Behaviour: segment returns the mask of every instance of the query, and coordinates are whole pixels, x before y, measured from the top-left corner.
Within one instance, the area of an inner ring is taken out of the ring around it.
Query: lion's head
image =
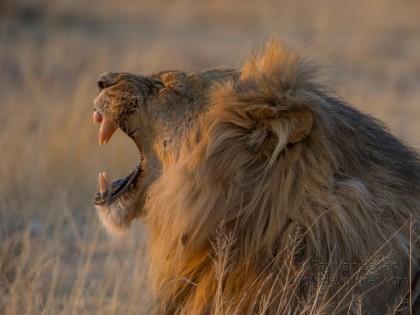
[[[150,230],[151,279],[161,312],[189,314],[237,312],[246,313],[263,309],[269,312],[305,309],[305,299],[317,303],[333,300],[332,307],[351,307],[354,295],[362,296],[367,306],[374,299],[379,312],[397,303],[409,286],[408,279],[396,285],[390,282],[365,284],[346,283],[373,257],[381,264],[383,259],[395,263],[395,270],[374,269],[382,276],[398,276],[408,271],[408,252],[414,254],[408,226],[420,218],[420,163],[415,153],[403,145],[374,120],[328,94],[319,81],[316,68],[294,51],[272,41],[263,52],[253,57],[239,70],[219,69],[196,72],[165,71],[146,76],[123,73],[107,73],[100,76],[98,83],[100,91],[95,101],[94,120],[101,124],[99,142],[106,143],[118,127],[132,138],[140,151],[139,166],[126,178],[110,183],[101,175],[96,202],[101,218],[110,229],[118,231],[127,227],[134,218],[143,216]],[[324,276],[341,280],[320,290],[320,277],[313,277],[311,268],[320,264],[327,267]],[[310,294],[323,291],[326,299],[318,299],[319,294]],[[271,300],[263,306],[258,301],[263,298]],[[343,268],[342,263],[351,264],[352,268]],[[308,276],[312,281],[299,281]]]
[[[99,93],[95,101],[94,121],[100,124],[99,141],[100,145],[107,143],[118,127],[133,140],[140,152],[138,166],[125,178],[109,183],[103,173],[99,176],[100,191],[95,198],[95,202],[107,227],[117,233],[127,227],[133,219],[144,213],[144,204],[150,185],[161,176],[163,171],[174,164],[178,159],[186,140],[197,125],[200,118],[208,109],[211,90],[216,82],[231,80],[235,73],[233,70],[210,70],[196,73],[188,73],[177,71],[166,71],[147,76],[137,75],[126,73],[103,73],[98,80]]]

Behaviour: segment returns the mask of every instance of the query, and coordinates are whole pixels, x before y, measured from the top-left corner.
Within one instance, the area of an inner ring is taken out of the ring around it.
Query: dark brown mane
[[[378,314],[399,302],[409,289],[407,277],[397,287],[390,282],[393,278],[407,276],[410,247],[415,247],[414,255],[418,255],[418,244],[409,240],[410,225],[420,218],[420,162],[416,154],[387,132],[380,123],[327,94],[318,80],[317,69],[295,52],[276,42],[271,42],[263,52],[250,59],[241,70],[239,80],[219,83],[212,93],[208,112],[200,122],[200,138],[191,151],[191,144],[186,145],[174,167],[166,170],[152,187],[147,206],[147,220],[150,230],[151,276],[160,307],[158,312],[170,314],[245,313],[257,312],[302,313],[310,304],[313,311],[351,309],[354,296],[363,296],[365,305],[375,302]],[[362,271],[367,261],[370,267],[373,261],[377,264],[372,272],[362,274],[366,279],[389,278],[389,282],[355,283],[346,281]],[[334,284],[322,282],[322,274],[316,278],[312,268],[324,265],[324,278],[344,280]],[[396,268],[383,268],[386,260]],[[343,264],[350,264],[352,268],[343,270]],[[270,304],[259,303],[269,298]]]

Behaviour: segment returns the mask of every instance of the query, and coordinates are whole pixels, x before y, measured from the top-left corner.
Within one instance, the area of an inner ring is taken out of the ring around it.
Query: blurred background
[[[97,92],[96,77],[104,71],[126,71],[145,74],[156,71],[173,69],[196,70],[216,66],[239,67],[249,54],[271,37],[276,37],[303,51],[325,66],[336,92],[356,107],[384,121],[393,133],[413,147],[420,149],[420,0],[291,1],[214,1],[42,0],[0,0],[0,290],[0,314],[147,314],[151,301],[147,284],[147,261],[144,256],[144,227],[137,222],[125,238],[117,240],[109,238],[100,226],[92,205],[92,197],[96,190],[98,172],[106,170],[111,179],[126,176],[136,164],[137,150],[128,138],[117,133],[109,144],[99,149],[97,142],[97,128],[91,123],[92,101]]]

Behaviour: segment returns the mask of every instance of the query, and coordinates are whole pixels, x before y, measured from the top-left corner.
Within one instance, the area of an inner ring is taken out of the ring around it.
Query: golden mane
[[[342,270],[343,263],[355,265],[358,273],[365,263],[374,260],[380,265],[386,259],[395,263],[397,275],[408,271],[408,258],[411,248],[409,232],[420,216],[420,164],[416,154],[390,135],[379,123],[328,94],[320,82],[317,67],[294,51],[273,40],[244,65],[235,79],[215,86],[211,96],[209,109],[191,135],[186,135],[176,164],[166,170],[151,188],[146,206],[148,227],[150,231],[150,275],[158,302],[158,313],[177,314],[276,313],[335,310],[351,308],[354,295],[366,296],[366,301],[377,297],[366,293],[371,286],[344,282],[325,285],[323,278],[349,279],[356,271]],[[386,291],[390,283],[380,284],[381,298],[388,299],[389,305],[397,304],[409,288],[407,281],[390,295]],[[313,266],[325,265],[321,277],[314,279]],[[391,275],[386,268],[373,268],[383,277]],[[374,277],[366,273],[365,278]]]

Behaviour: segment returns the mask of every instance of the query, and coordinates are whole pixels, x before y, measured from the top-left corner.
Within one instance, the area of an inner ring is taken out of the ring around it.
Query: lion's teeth
[[[102,116],[102,120],[99,133],[99,145],[102,145],[107,143],[110,139],[117,128],[117,126],[110,120],[105,116]]]
[[[108,186],[108,182],[107,179],[106,174],[104,171],[103,173],[99,173],[99,191],[102,193],[106,191]]]

